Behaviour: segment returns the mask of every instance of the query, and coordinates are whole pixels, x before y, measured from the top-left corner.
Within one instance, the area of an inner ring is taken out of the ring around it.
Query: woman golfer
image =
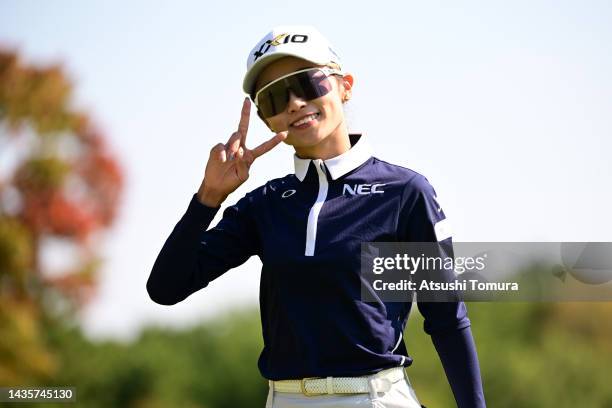
[[[421,407],[404,368],[412,364],[402,337],[412,302],[363,301],[361,297],[360,250],[362,242],[392,241],[403,242],[452,242],[443,211],[436,202],[434,190],[422,174],[384,161],[371,155],[365,135],[348,133],[342,105],[351,98],[353,80],[326,39],[312,26],[284,26],[275,28],[256,44],[248,58],[243,90],[251,97],[244,100],[238,127],[226,143],[212,147],[202,183],[158,255],[146,286],[153,301],[167,306],[180,302],[230,269],[242,264],[254,254],[262,260],[260,291],[261,318],[264,347],[258,361],[260,372],[269,382],[268,407]],[[464,302],[416,302],[425,319],[424,329],[432,338],[459,408],[485,407],[477,355]],[[294,146],[294,173],[274,179],[253,190],[224,210],[222,219],[213,229],[207,227],[229,194],[247,180],[252,163],[281,142]],[[246,146],[252,100],[259,116],[276,135],[252,150]]]

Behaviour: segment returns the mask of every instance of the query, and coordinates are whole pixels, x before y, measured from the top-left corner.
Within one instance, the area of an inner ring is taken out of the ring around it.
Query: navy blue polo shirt
[[[273,380],[333,376],[356,376],[370,374],[390,367],[411,365],[412,361],[402,337],[412,303],[368,302],[361,301],[360,272],[360,248],[362,242],[410,241],[425,242],[451,240],[450,229],[443,211],[436,200],[436,193],[425,177],[414,171],[373,157],[364,136],[352,133],[350,150],[336,157],[325,160],[302,159],[294,155],[295,173],[274,179],[249,192],[236,203],[226,208],[220,221],[214,228],[207,229],[218,209],[205,206],[193,196],[186,212],[167,240],[155,263],[147,284],[148,293],[155,302],[167,305],[175,304],[208,285],[211,281],[255,255],[261,259],[260,306],[264,345],[258,364],[263,377]],[[416,302],[424,318],[424,329],[429,335],[448,338],[461,332],[469,347],[459,350],[473,366],[475,356],[466,309],[462,302],[448,303]],[[441,358],[446,352],[451,372],[454,364],[466,364],[457,359],[456,352],[448,352],[457,341],[439,351]],[[456,397],[458,392],[449,376]]]

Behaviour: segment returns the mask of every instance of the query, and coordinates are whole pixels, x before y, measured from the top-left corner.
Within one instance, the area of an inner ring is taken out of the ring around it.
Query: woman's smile
[[[317,113],[312,113],[304,115],[299,119],[290,124],[289,129],[295,129],[299,130],[306,129],[316,124],[320,117],[320,112],[315,112]]]

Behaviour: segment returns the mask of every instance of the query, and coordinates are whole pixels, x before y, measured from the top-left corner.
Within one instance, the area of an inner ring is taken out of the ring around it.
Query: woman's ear
[[[354,79],[352,75],[347,73],[343,75],[342,79],[340,81],[342,89],[343,89],[342,94],[342,102],[346,102],[351,98],[352,94],[352,89],[354,81]]]

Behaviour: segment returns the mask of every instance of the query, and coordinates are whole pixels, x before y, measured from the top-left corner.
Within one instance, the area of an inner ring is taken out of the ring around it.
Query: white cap
[[[317,29],[311,26],[297,25],[293,26],[279,26],[274,28],[259,41],[251,51],[247,60],[247,70],[243,83],[244,93],[251,94],[257,78],[265,66],[277,59],[287,56],[294,56],[311,62],[315,64],[324,65],[332,62],[338,65],[340,70],[342,69],[341,61],[329,42]]]

